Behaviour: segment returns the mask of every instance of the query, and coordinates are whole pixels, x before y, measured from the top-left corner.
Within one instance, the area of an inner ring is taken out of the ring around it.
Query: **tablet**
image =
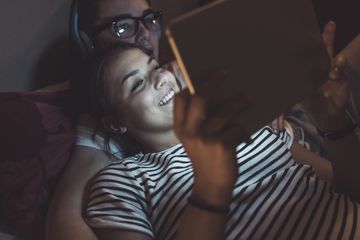
[[[226,99],[230,96],[245,95],[250,97],[252,101],[251,105],[241,116],[241,125],[252,132],[262,127],[313,92],[328,79],[330,60],[326,51],[311,0],[220,0],[209,4],[171,20],[165,29],[170,44],[191,93],[195,93],[197,88],[211,72],[218,70],[224,70],[228,73],[228,77],[218,83],[221,90],[215,94]]]

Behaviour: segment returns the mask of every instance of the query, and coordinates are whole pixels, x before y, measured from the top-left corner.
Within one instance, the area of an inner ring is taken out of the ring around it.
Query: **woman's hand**
[[[279,116],[272,121],[270,125],[273,131],[273,132],[277,134],[278,133],[284,129],[284,117],[285,116],[281,115]]]
[[[176,79],[180,89],[185,89],[186,87],[185,81],[180,69],[176,61],[173,61],[161,66],[165,69],[173,73]]]
[[[174,125],[175,132],[180,140],[183,144],[193,165],[195,181],[193,193],[197,199],[202,199],[211,204],[223,206],[229,204],[233,187],[238,175],[238,171],[235,153],[236,145],[242,140],[249,141],[249,138],[240,127],[234,124],[233,120],[243,108],[246,103],[232,102],[234,103],[224,105],[224,108],[215,113],[210,116],[206,117],[206,102],[202,97],[195,95],[190,95],[188,91],[184,90],[175,97],[174,116],[175,120]]]

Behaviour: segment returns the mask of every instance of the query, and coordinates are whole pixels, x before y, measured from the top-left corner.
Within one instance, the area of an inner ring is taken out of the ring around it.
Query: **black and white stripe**
[[[240,144],[237,149],[239,176],[234,191],[225,234],[227,239],[360,239],[358,204],[353,202],[345,196],[334,192],[330,185],[316,177],[312,168],[306,165],[296,164],[289,151],[292,141],[291,135],[285,131],[278,135],[273,134],[269,128],[264,128],[253,135],[253,143],[249,145]],[[157,239],[173,239],[182,213],[186,206],[188,197],[191,193],[193,182],[193,175],[191,163],[180,144],[162,152],[135,156],[113,163],[99,173],[92,184],[86,216],[88,223],[94,228],[114,228],[142,233]]]

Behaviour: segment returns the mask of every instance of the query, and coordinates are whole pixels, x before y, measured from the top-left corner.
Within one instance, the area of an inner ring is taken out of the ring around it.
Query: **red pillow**
[[[73,99],[66,93],[24,92],[20,93],[0,93],[0,208],[2,220],[13,228],[16,233],[28,239],[44,239],[44,227],[46,212],[50,199],[51,194],[60,175],[68,159],[75,136],[74,128]]]

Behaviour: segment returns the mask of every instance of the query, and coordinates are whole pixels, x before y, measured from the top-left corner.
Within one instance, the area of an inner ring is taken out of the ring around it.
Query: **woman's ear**
[[[115,123],[115,122],[112,117],[108,116],[106,116],[101,119],[101,122],[103,128],[104,128],[106,132],[114,134],[123,134],[127,132],[127,128],[125,126],[121,126]]]

